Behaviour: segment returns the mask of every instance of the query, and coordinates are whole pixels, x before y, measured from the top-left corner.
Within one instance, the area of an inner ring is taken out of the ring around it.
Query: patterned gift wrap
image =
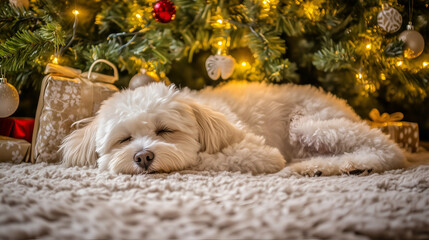
[[[30,158],[31,144],[25,140],[8,137],[4,136],[0,136],[0,162],[11,162],[15,163],[28,162]]]
[[[374,121],[368,121],[369,125],[373,128],[379,128],[382,132],[386,134],[400,146],[410,152],[414,152],[418,151],[419,145],[419,133],[418,124],[416,123],[400,121],[404,117],[402,113],[398,112],[392,114],[384,113],[380,115],[379,111],[374,107],[369,114],[370,118]]]
[[[410,122],[390,122],[388,123],[384,123],[384,125],[376,125],[382,132],[386,134],[400,146],[400,147],[405,149],[410,152],[417,152],[419,145],[419,133],[418,124]]]
[[[73,123],[82,119],[94,116],[103,101],[119,90],[111,84],[118,79],[117,71],[113,64],[109,63],[114,67],[115,73],[114,77],[101,74],[93,74],[93,78],[88,79],[92,70],[92,66],[89,73],[81,73],[79,70],[57,65],[48,64],[46,72],[48,74],[43,80],[35,121],[33,136],[33,149],[31,159],[32,162],[47,162],[52,163],[59,162],[60,158],[58,151],[63,139],[71,132]],[[100,61],[98,59],[93,65]]]

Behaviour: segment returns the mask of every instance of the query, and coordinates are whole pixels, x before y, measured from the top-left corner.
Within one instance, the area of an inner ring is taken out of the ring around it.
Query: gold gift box
[[[369,125],[373,128],[377,128],[386,134],[402,148],[410,152],[417,152],[419,147],[419,129],[417,123],[401,121],[388,121],[391,120],[401,120],[403,117],[402,113],[396,113],[391,115],[384,113],[380,116],[378,110],[374,109],[370,112],[370,117],[375,121],[368,121]]]
[[[94,116],[103,101],[119,90],[113,84],[118,78],[118,73],[116,67],[111,63],[105,60],[100,59],[93,63],[88,73],[83,73],[79,70],[54,64],[48,64],[45,73],[47,74],[43,80],[36,114],[32,140],[33,146],[31,157],[31,162],[48,162],[53,163],[61,161],[58,150],[65,136],[71,132],[73,123],[82,119]],[[98,62],[103,62],[114,68],[114,76],[112,76],[96,73],[92,73],[92,68]]]
[[[28,162],[30,159],[31,144],[25,140],[8,137],[4,136],[0,136],[0,162],[11,162],[15,163]]]

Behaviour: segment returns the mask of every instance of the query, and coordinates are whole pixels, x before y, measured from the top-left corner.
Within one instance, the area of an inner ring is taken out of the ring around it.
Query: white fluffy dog
[[[155,83],[132,90],[123,90],[105,101],[95,117],[86,121],[87,125],[71,133],[64,141],[60,150],[63,156],[63,163],[68,166],[98,165],[99,169],[119,173],[135,174],[144,173],[167,172],[187,169],[250,172],[255,174],[276,172],[284,168],[287,162],[291,163],[290,168],[300,174],[312,176],[345,174],[365,174],[403,167],[406,159],[399,147],[378,130],[372,129],[356,115],[346,102],[313,87],[292,85],[273,85],[241,82],[243,83],[230,83],[218,88],[207,88],[201,91],[179,90],[172,86],[168,87],[161,83]]]

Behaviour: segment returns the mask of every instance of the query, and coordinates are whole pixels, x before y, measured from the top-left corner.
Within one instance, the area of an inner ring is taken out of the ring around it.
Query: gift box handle
[[[119,79],[118,72],[118,71],[115,65],[109,61],[108,61],[104,59],[99,59],[95,61],[94,61],[89,70],[88,75],[88,79],[91,80],[91,76],[93,68],[97,63],[101,62],[106,64],[110,66],[114,71],[113,81],[112,83],[118,80]]]

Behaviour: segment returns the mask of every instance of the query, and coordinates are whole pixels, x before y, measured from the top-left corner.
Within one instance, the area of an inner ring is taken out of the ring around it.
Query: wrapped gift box
[[[14,163],[29,162],[30,158],[31,144],[25,140],[8,137],[4,136],[0,136],[0,162],[12,162]]]
[[[419,129],[417,123],[400,121],[403,117],[403,113],[395,113],[390,115],[386,113],[380,114],[377,109],[373,109],[370,114],[370,118],[374,121],[369,121],[370,126],[373,128],[377,128],[386,134],[400,146],[410,152],[416,152],[419,147]]]
[[[23,139],[31,143],[34,125],[34,119],[32,118],[23,118],[14,117],[10,118],[0,118],[0,135],[2,136],[6,136],[19,139]]]
[[[47,75],[43,80],[36,115],[33,136],[33,146],[31,158],[31,162],[48,162],[52,163],[60,161],[58,150],[65,136],[69,134],[72,130],[72,124],[79,120],[93,116],[99,108],[102,102],[118,90],[113,84],[118,78],[118,73],[116,68],[112,63],[101,59],[94,62],[88,73],[83,73],[79,70],[54,64],[48,64],[45,72]],[[110,76],[91,72],[97,62],[103,62],[114,68],[114,76]]]

